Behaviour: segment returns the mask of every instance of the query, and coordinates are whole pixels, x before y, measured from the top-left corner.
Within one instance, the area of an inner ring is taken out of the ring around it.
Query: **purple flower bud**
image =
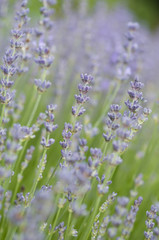
[[[144,107],[143,112],[147,117],[152,111],[152,110],[148,108],[145,108]]]
[[[78,87],[79,91],[83,94],[87,94],[88,92],[91,88],[90,86],[86,85],[79,84]]]
[[[87,140],[83,138],[84,139],[79,139],[79,144],[81,147],[85,147],[87,143]]]
[[[110,136],[107,132],[106,134],[104,133],[103,132],[103,136],[106,142],[109,142],[112,138],[112,133]]]
[[[129,27],[127,28],[131,31],[135,31],[138,30],[140,26],[139,25],[137,22],[129,22],[127,26]]]
[[[80,116],[84,114],[86,110],[84,107],[81,107],[78,113],[78,116]]]
[[[51,82],[47,81],[46,80],[42,81],[39,79],[35,79],[34,82],[37,87],[37,90],[42,93],[46,91],[51,85]]]
[[[104,161],[108,161],[109,164],[113,166],[116,166],[122,163],[122,159],[117,155],[113,153],[112,154],[108,154],[104,159]]]
[[[84,83],[87,83],[92,84],[93,80],[93,77],[91,75],[85,74],[81,74],[81,78]]]
[[[117,104],[114,104],[110,106],[111,111],[115,112],[119,112],[121,108],[121,106]]]
[[[95,158],[100,159],[102,157],[102,153],[101,149],[97,148],[90,148],[90,152],[92,157]]]
[[[68,142],[60,141],[60,143],[61,147],[65,149],[66,148],[68,147]]]
[[[51,104],[46,106],[48,107],[47,108],[48,112],[49,112],[53,113],[57,107],[57,105]]]
[[[131,85],[132,89],[136,89],[134,90],[139,91],[144,87],[144,84],[140,82],[139,82],[138,78],[135,78],[134,82],[131,81]]]
[[[79,95],[75,95],[75,97],[77,104],[83,104],[89,100],[89,97],[88,96],[84,96],[80,94]]]
[[[127,106],[130,111],[135,113],[138,109],[139,111],[140,106],[138,102],[139,101],[135,101],[131,103],[128,99],[126,102],[125,100],[125,105]]]
[[[50,122],[44,122],[44,125],[47,131],[51,133],[51,132],[55,131],[58,127],[58,126],[56,123],[55,125]]]
[[[26,152],[25,159],[28,161],[30,161],[32,157],[33,151],[34,153],[35,148],[36,147],[32,146],[28,149],[27,150],[27,154]]]
[[[154,222],[147,220],[145,222],[147,228],[149,229],[153,229],[155,224]]]
[[[82,130],[82,126],[83,128],[82,123],[81,125],[78,121],[77,123],[76,121],[74,129],[72,130],[76,133]]]
[[[117,200],[119,205],[123,206],[124,207],[128,204],[129,200],[129,198],[127,197],[118,197]]]

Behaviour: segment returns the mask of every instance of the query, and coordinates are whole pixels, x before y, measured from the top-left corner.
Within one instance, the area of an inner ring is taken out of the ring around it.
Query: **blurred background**
[[[155,30],[159,25],[159,0],[102,0],[105,1],[107,3],[110,8],[112,8],[118,4],[119,5],[120,4],[124,5],[129,8],[130,11],[136,16],[137,20],[141,22],[146,25],[153,30]],[[39,0],[30,0],[30,5],[33,16],[34,14],[38,14],[40,5]],[[70,1],[68,0],[57,0],[57,11],[59,15],[62,15],[62,9],[61,7],[64,1]],[[87,0],[89,4],[90,11],[92,11],[94,6],[98,0]],[[74,9],[78,8],[78,6],[80,2],[80,0],[71,0],[72,4],[72,6]],[[15,2],[12,0],[11,0],[11,2]]]
[[[102,0],[107,3],[107,7],[113,8],[117,5],[123,5],[129,9],[136,17],[137,20],[143,24],[148,26],[153,31],[157,29],[159,25],[159,0]],[[77,9],[80,2],[80,0],[57,0],[57,4],[56,11],[59,17],[63,15],[63,11],[61,6],[63,5],[64,1],[71,1],[72,3],[72,8]],[[31,11],[31,15],[36,17],[39,13],[40,1],[38,0],[29,0],[29,3]],[[2,9],[2,6],[1,2],[3,2],[6,4],[7,1],[9,1],[10,9],[10,11],[13,11],[12,7],[17,0],[0,0],[0,15],[2,10],[4,11],[4,9]],[[99,0],[85,0],[88,1],[90,11],[93,11],[93,9],[95,5]]]
[[[115,174],[113,181],[112,190],[126,196],[133,185],[133,180],[140,171],[144,174],[145,187],[141,189],[140,193],[145,200],[140,216],[136,224],[141,227],[133,233],[132,239],[142,239],[142,235],[145,228],[145,224],[142,217],[145,216],[145,209],[149,209],[150,205],[154,202],[159,199],[157,190],[159,182],[158,174],[159,164],[158,160],[159,152],[159,147],[158,128],[159,124],[158,107],[158,86],[159,82],[158,78],[159,74],[159,56],[158,52],[159,46],[159,15],[159,0],[103,0],[106,4],[103,18],[103,8],[98,11],[95,16],[87,19],[87,24],[85,24],[85,18],[78,19],[77,14],[70,16],[64,7],[64,3],[70,2],[74,11],[79,10],[79,5],[82,0],[57,0],[56,10],[55,13],[60,20],[55,23],[55,46],[59,50],[55,52],[55,61],[53,65],[52,75],[54,80],[53,87],[43,98],[43,103],[39,111],[45,111],[45,107],[48,102],[48,93],[52,103],[57,101],[60,110],[56,117],[59,126],[55,137],[56,141],[55,146],[56,152],[55,159],[59,159],[61,148],[59,148],[59,142],[61,139],[61,132],[63,128],[63,119],[69,123],[69,114],[76,91],[77,82],[79,81],[79,74],[82,72],[92,72],[92,67],[97,66],[97,71],[95,73],[97,77],[97,81],[103,81],[102,90],[102,96],[99,100],[99,106],[104,107],[103,99],[109,88],[115,68],[110,59],[113,63],[113,57],[118,58],[118,53],[123,50],[121,43],[123,43],[122,38],[125,31],[126,23],[132,19],[141,23],[142,27],[139,32],[140,36],[137,40],[141,49],[139,48],[140,57],[143,63],[142,79],[146,82],[145,94],[152,106],[156,103],[153,108],[153,114],[150,121],[146,123],[147,125],[134,142],[124,156],[124,162]],[[0,25],[4,24],[1,30],[0,43],[0,54],[5,50],[13,19],[14,13],[17,9],[13,3],[19,4],[19,0],[0,0],[0,16],[4,15]],[[26,98],[30,101],[30,92],[32,82],[38,71],[35,66],[32,77],[28,85],[28,79],[25,81],[18,81],[17,87],[20,91],[25,89]],[[30,15],[33,21],[39,21],[39,9],[41,5],[39,0],[29,0]],[[90,12],[94,12],[96,3],[101,2],[98,0],[83,0],[84,3],[88,3],[88,8]],[[32,183],[32,177],[28,178],[28,172],[30,174],[31,165],[24,177],[24,185],[29,182]],[[125,101],[123,91],[126,91],[124,86],[120,92],[118,101]],[[95,139],[93,147],[99,147],[100,142],[100,137]],[[9,14],[3,10],[7,3],[9,3]],[[127,8],[136,17],[133,17],[124,9]],[[49,152],[47,157],[52,160],[52,152]],[[118,4],[120,6],[119,11],[110,11],[117,8]],[[147,26],[154,34],[150,33],[143,25]],[[46,168],[49,169],[52,165],[51,160]],[[87,116],[84,122],[89,123]],[[99,114],[102,113],[103,109],[99,109]],[[69,16],[66,18],[62,21],[63,16]],[[63,102],[66,105],[63,111]],[[89,125],[87,131],[90,132]],[[98,117],[97,113],[94,118]],[[36,166],[37,162],[32,165]],[[27,119],[30,119],[28,114]],[[2,1],[4,4],[2,8]]]

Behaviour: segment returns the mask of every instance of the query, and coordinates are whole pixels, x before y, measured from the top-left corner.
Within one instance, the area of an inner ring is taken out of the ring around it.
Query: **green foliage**
[[[5,240],[18,239],[38,239],[43,240],[60,239],[71,240],[75,238],[80,240],[107,239],[144,239],[144,229],[150,234],[150,227],[145,226],[146,211],[150,209],[151,204],[156,204],[156,211],[159,216],[158,197],[158,168],[159,140],[158,136],[159,124],[158,104],[156,98],[158,67],[150,82],[148,64],[153,65],[158,56],[150,34],[147,40],[150,44],[149,48],[153,50],[154,56],[151,61],[142,66],[141,62],[145,58],[149,60],[149,55],[144,54],[142,46],[143,36],[147,37],[147,32],[140,30],[138,23],[129,22],[126,31],[122,29],[122,25],[126,18],[120,14],[120,10],[114,13],[107,11],[107,19],[100,8],[91,15],[81,8],[78,1],[72,1],[73,8],[78,12],[74,12],[66,5],[65,9],[61,7],[62,1],[55,7],[43,2],[47,9],[55,8],[56,13],[54,17],[55,30],[52,24],[52,12],[38,11],[42,4],[36,1],[29,1],[30,13],[26,10],[25,2],[16,15],[17,21],[12,31],[10,44],[1,61],[0,103],[0,201],[1,205],[0,234],[0,239]],[[30,29],[28,14],[32,17],[31,28],[36,23],[34,30]],[[90,9],[94,9],[95,1],[89,1]],[[157,217],[149,217],[147,212],[148,222],[155,218],[158,228]],[[5,37],[0,52],[7,44]],[[143,84],[139,77],[145,81],[145,90],[142,90]],[[92,75],[85,73],[80,75],[81,71],[89,71]],[[7,24],[4,19],[2,23],[4,28]],[[21,95],[25,94],[25,103]],[[148,104],[144,97],[149,98]],[[146,105],[151,105],[152,111]],[[16,88],[16,93],[11,91]]]

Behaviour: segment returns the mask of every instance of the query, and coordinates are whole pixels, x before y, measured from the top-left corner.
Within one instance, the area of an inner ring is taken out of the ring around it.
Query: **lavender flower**
[[[144,235],[146,239],[153,239],[153,231],[152,231],[155,225],[156,224],[152,221],[156,218],[157,209],[153,204],[151,207],[151,210],[146,212],[147,218],[146,222],[145,222],[147,230],[147,231],[144,232]]]
[[[134,205],[130,207],[132,208],[131,209],[127,216],[124,225],[125,223],[125,227],[122,232],[122,236],[124,237],[129,236],[130,233],[133,227],[136,217],[136,215],[139,209],[139,207],[142,202],[143,198],[141,197],[138,198],[138,199],[134,201]]]
[[[146,212],[146,232],[141,232],[140,224],[134,224],[137,218],[137,223],[141,222],[141,216],[146,206],[149,192],[152,202],[157,196],[157,175],[153,170],[157,169],[158,135],[157,93],[155,94],[158,84],[155,80],[158,75],[158,68],[153,67],[158,59],[158,44],[157,35],[152,37],[149,32],[131,21],[132,17],[123,7],[108,11],[103,3],[98,2],[93,11],[88,14],[89,7],[85,0],[81,0],[76,10],[72,12],[72,4],[70,0],[63,4],[61,14],[55,13],[59,8],[55,0],[40,0],[39,19],[37,14],[30,22],[27,0],[20,0],[15,7],[16,14],[14,26],[10,32],[11,38],[7,47],[8,38],[6,33],[11,21],[9,12],[5,17],[5,7],[8,7],[6,2],[0,0],[0,14],[1,22],[0,51],[3,57],[1,67],[0,90],[0,212],[1,238],[26,240],[31,239],[68,239],[74,237],[81,240],[94,239],[98,240],[109,239],[115,239],[120,240],[132,238],[141,238],[157,240],[159,233],[159,203],[152,205],[151,210]],[[141,214],[137,215],[142,199],[139,195],[141,190],[144,198]],[[80,76],[81,81],[77,84],[79,72],[89,72],[93,75],[85,73]],[[148,126],[136,136],[146,120]],[[148,100],[153,110],[153,119],[150,115],[151,110],[147,105]],[[142,158],[136,158],[136,152],[142,152]],[[140,169],[142,173],[133,178]],[[33,26],[35,19],[39,24]],[[126,33],[124,27],[128,21]],[[149,57],[145,56],[149,51]],[[115,188],[119,196],[114,192]],[[145,80],[143,84],[140,79]]]
[[[29,9],[26,8],[26,4],[22,4],[24,3],[22,1],[19,11],[17,11],[15,20],[16,20],[15,28],[11,31],[12,38],[10,41],[10,48],[8,48],[3,58],[3,65],[1,66],[1,70],[3,73],[3,77],[1,81],[0,82],[1,86],[2,86],[0,90],[0,99],[1,103],[6,104],[8,104],[14,97],[14,91],[9,90],[7,89],[12,87],[14,83],[12,79],[12,78],[15,74],[17,72],[18,66],[16,66],[17,61],[19,57],[19,52],[24,46],[24,41],[23,37],[24,33],[24,28],[27,23],[28,23],[29,19],[28,17]]]

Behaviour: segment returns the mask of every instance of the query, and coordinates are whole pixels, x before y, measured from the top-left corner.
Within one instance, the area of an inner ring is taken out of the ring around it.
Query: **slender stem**
[[[120,83],[117,83],[117,85],[110,99],[111,100],[107,100],[106,98],[106,103],[105,101],[104,106],[106,105],[106,107],[104,107],[104,112],[103,110],[103,112],[94,125],[94,127],[98,127],[98,126],[101,122],[103,118],[106,114],[109,108],[111,103],[112,103],[116,96],[120,88]]]
[[[16,195],[18,191],[19,185],[21,183],[17,182],[14,192],[12,196],[11,203],[13,203],[16,197]]]
[[[105,143],[102,145],[102,149],[104,147],[103,156],[103,158],[106,152],[108,147],[108,143],[103,142]],[[111,170],[109,167],[108,169],[107,176],[108,174],[107,179],[109,180]],[[96,181],[95,177],[92,182],[92,189],[95,185]],[[86,197],[86,196],[85,194],[81,201],[81,204],[83,202]],[[99,173],[102,167],[102,164],[99,169]],[[94,205],[94,201],[93,204],[91,205]]]
[[[84,232],[81,238],[79,239],[82,240],[87,240],[88,239],[91,232],[95,217],[97,214],[97,210],[98,210],[101,199],[101,196],[99,196],[96,202],[94,209],[92,213],[92,215],[89,222],[87,224],[87,231],[84,231]]]
[[[70,222],[71,222],[72,211],[69,211],[69,214],[68,219],[66,233],[65,238],[66,240],[69,233]]]
[[[4,216],[5,215],[1,214],[2,215],[1,220],[1,225],[0,229],[1,229],[0,234],[0,238],[1,240],[4,232],[4,227],[3,226],[5,221]],[[2,207],[4,208],[3,204]]]
[[[35,181],[34,179],[34,184],[33,184],[31,192],[31,196],[33,196],[36,189],[37,185],[39,181],[39,176],[42,169],[42,165],[44,160],[45,155],[47,151],[47,149],[45,149],[43,153],[42,160],[41,158],[41,163],[39,167],[38,173],[36,179]]]
[[[26,118],[28,123],[28,120],[29,117],[27,116],[30,116],[30,113],[32,110],[31,111],[32,107],[33,105],[34,107],[35,99],[37,99],[37,91],[34,87],[31,99],[30,97],[30,93],[29,96],[29,101],[28,99],[29,103],[29,104],[26,105],[25,110],[23,113],[22,119],[21,121],[23,124],[24,122],[25,124]]]
[[[38,179],[39,177],[40,171],[38,171],[37,177],[35,181],[34,179],[34,181],[31,192],[31,198],[33,196],[36,189],[37,185],[39,181]],[[46,153],[46,150],[45,149],[41,160],[43,163],[44,159]],[[41,169],[40,166],[39,169]]]
[[[15,173],[19,167],[19,166],[21,162],[21,158],[22,158],[26,147],[28,143],[29,139],[27,140],[26,140],[22,150],[20,153],[20,154],[16,162],[15,163],[15,167],[14,165],[13,169]]]
[[[5,238],[7,240],[11,240],[12,238],[13,233],[15,229],[15,227],[11,226],[13,227],[9,227],[11,228],[7,231],[7,234]]]
[[[38,95],[38,97],[33,109],[32,113],[29,119],[27,126],[30,126],[34,118],[36,112],[38,108],[42,95]]]
[[[5,110],[5,104],[3,104],[2,109],[0,121],[0,127],[2,124]]]
[[[20,153],[20,154],[16,162],[15,161],[15,165],[13,167],[14,172],[17,172],[17,168],[18,169],[21,162],[21,160],[24,154],[26,147],[28,143],[29,139],[27,140],[26,140],[22,150]],[[41,95],[38,95],[38,97],[35,106],[34,104],[34,108],[30,117],[29,121],[27,125],[29,127],[31,124],[36,112],[41,99]],[[14,199],[13,197],[12,199]]]
[[[116,168],[116,166],[114,166],[108,165],[107,172],[106,173],[106,177],[104,181],[106,182],[112,179],[113,176]]]
[[[42,95],[40,94],[39,93],[35,104],[30,117],[29,118],[29,122],[28,120],[27,126],[30,126],[33,120],[39,105]],[[33,96],[30,101],[30,103],[27,109],[29,111],[25,112],[24,117],[25,120],[25,116],[28,116],[28,112],[30,111],[30,107],[32,106],[35,99],[35,89],[34,87],[34,91],[32,95]],[[41,77],[42,81],[44,81],[47,74],[47,72],[48,71],[44,70]],[[37,90],[36,91],[37,93]]]
[[[93,211],[94,212],[96,212],[92,215],[94,216],[90,218],[92,219],[93,218],[92,222],[93,220],[94,222],[94,218],[97,214],[97,209],[99,206],[100,201],[102,197],[101,195],[99,196],[98,197],[98,201],[97,202],[93,201],[92,206],[96,205],[95,206],[95,207]],[[113,167],[109,167],[107,170],[106,176],[107,175],[104,181],[106,181],[106,182],[112,178],[114,171],[115,170],[111,168]],[[93,179],[93,185],[92,183],[93,187],[95,183],[95,179]],[[92,227],[93,223],[93,221],[91,226]],[[92,228],[89,230],[91,231]],[[85,221],[84,222],[85,224]]]
[[[11,203],[12,204],[16,196],[19,186],[21,181],[19,179],[19,182],[18,180],[14,191],[12,196]],[[20,175],[22,176],[24,171],[24,169],[21,169]]]
[[[103,156],[104,157],[107,151],[108,147],[108,143],[106,142],[104,147]]]
[[[94,219],[97,213],[97,210],[99,206],[101,198],[101,196],[99,196],[97,201],[95,205],[95,207],[93,211],[93,217],[92,215],[90,224],[88,228],[89,228],[89,235],[90,233],[93,225]],[[116,167],[112,166],[108,166],[106,174],[106,177],[104,181],[107,182],[109,180],[111,180],[114,174]],[[85,232],[85,237],[86,238],[80,238],[83,240],[87,240],[87,239],[89,236],[88,234],[88,237]],[[95,180],[94,182],[93,180],[93,186],[94,184]],[[94,205],[94,204],[95,203],[91,204]],[[86,237],[87,236],[87,238]]]
[[[124,236],[122,234],[122,230],[125,229],[124,220],[125,216],[123,217],[122,218],[122,223],[118,228],[117,235],[119,236],[120,235],[121,237],[121,234],[123,238],[124,237],[124,240],[128,239],[128,238],[130,235],[132,231],[134,226],[133,226],[130,228],[129,229],[126,236]],[[128,211],[130,211],[132,205],[135,199],[135,197],[130,196],[130,198],[129,202],[127,206]],[[137,191],[137,187],[134,187],[134,191]]]
[[[62,159],[62,157],[60,157],[51,175],[47,182],[48,185],[51,181],[52,182],[54,176],[58,167],[59,167],[59,164]]]
[[[54,232],[54,230],[56,226],[57,221],[61,210],[61,208],[58,208],[58,210],[53,224],[52,229],[48,237],[48,240],[51,240],[52,236]]]
[[[40,94],[39,93],[35,104],[30,117],[27,125],[29,127],[31,124],[33,120],[39,105],[42,95]],[[44,70],[41,77],[42,81],[42,83],[45,79],[47,74],[47,70]]]
[[[3,227],[5,220],[5,214],[4,216],[5,208],[5,194],[4,195],[1,206],[1,218],[0,227],[3,231]],[[4,190],[4,194],[5,193],[7,192],[10,181],[10,178],[6,178],[4,182],[4,187],[3,185]]]
[[[42,158],[40,161],[40,162],[37,174],[36,175],[36,179],[34,181],[31,192],[31,199],[32,197],[33,196],[36,189],[38,183],[40,179],[38,178],[40,178],[40,174],[42,174],[44,162],[45,156],[47,151],[46,147],[43,153]],[[50,135],[50,133],[48,133],[47,139],[47,143],[48,143]]]

